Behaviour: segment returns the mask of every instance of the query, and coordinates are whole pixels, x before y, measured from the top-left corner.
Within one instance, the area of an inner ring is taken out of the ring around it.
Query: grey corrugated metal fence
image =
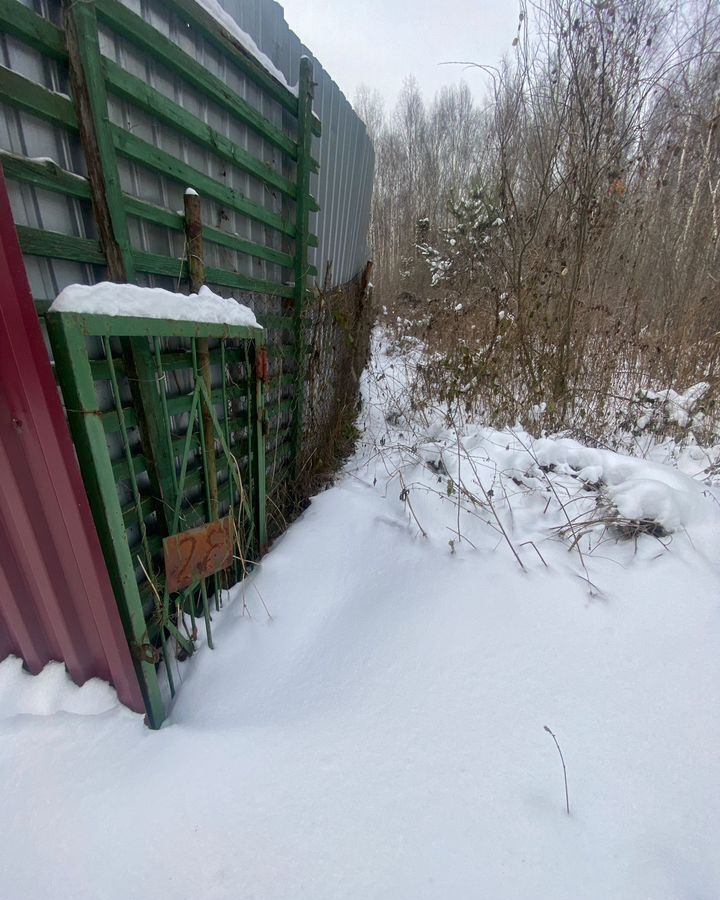
[[[312,58],[316,84],[314,109],[323,125],[322,137],[314,139],[313,155],[320,161],[320,174],[313,176],[310,189],[321,207],[316,221],[311,220],[311,229],[319,238],[313,261],[318,269],[319,279],[323,279],[327,263],[331,262],[331,282],[333,286],[346,283],[362,270],[368,255],[367,241],[374,166],[374,152],[365,127],[338,86],[309,50],[290,29],[284,18],[282,6],[272,0],[219,0],[222,6],[254,40],[258,46],[282,72],[289,82],[295,81],[301,55]]]
[[[364,125],[336,84],[318,62],[314,61],[316,86],[314,108],[323,125],[322,138],[314,138],[313,155],[320,162],[320,173],[312,176],[311,189],[321,210],[311,216],[310,228],[318,237],[318,247],[311,250],[310,262],[316,265],[321,284],[330,263],[332,285],[344,284],[361,271],[367,258],[367,241],[374,162],[373,150]],[[180,87],[151,59],[101,27],[102,51],[157,89],[186,106],[240,146],[273,163],[278,153],[250,129],[229,122],[200,94]],[[160,0],[125,0],[127,5],[221,78],[231,78],[230,85],[269,120],[288,133],[292,133],[292,121],[275,102],[249,81],[227,70],[223,55],[184,25],[182,13]],[[301,55],[312,55],[285,23],[281,7],[272,0],[222,0],[222,5],[292,83],[296,80]],[[51,158],[67,170],[85,174],[77,137],[64,129],[5,107],[0,115],[0,148],[28,157]],[[94,239],[93,225],[78,200],[59,198],[25,184],[21,190],[11,183],[10,197],[17,224]],[[79,262],[32,258],[26,259],[34,296],[51,298],[69,283],[97,281],[97,272]],[[57,68],[48,68],[45,60],[5,33],[0,36],[0,64],[65,95],[70,91]],[[139,113],[132,105],[113,98],[110,111],[112,120],[171,152],[176,152],[177,137],[173,130]],[[183,205],[174,185],[130,161],[124,161],[123,184],[133,185],[133,193],[165,207],[172,200],[179,208]],[[133,243],[146,251],[182,257],[182,239],[134,221]],[[255,202],[276,213],[284,213],[282,200],[250,176],[227,172],[226,182]],[[216,226],[256,241],[264,227],[239,216],[218,208],[213,211]],[[269,280],[278,277],[271,264],[237,257],[237,271]],[[62,18],[60,0],[40,0],[33,8],[59,26]],[[209,172],[217,168],[217,160],[205,151],[198,160],[193,148],[180,148],[188,162]],[[172,279],[152,275],[146,281],[157,286],[172,287]],[[166,245],[174,237],[176,246]]]

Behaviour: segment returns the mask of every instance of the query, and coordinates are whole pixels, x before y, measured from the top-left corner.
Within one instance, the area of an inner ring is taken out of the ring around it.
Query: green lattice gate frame
[[[33,77],[0,65],[0,102],[19,116],[53,126],[57,148],[64,148],[60,163],[2,151],[0,161],[11,187],[39,192],[52,211],[51,222],[18,224],[18,237],[26,257],[87,266],[76,280],[129,282],[177,289],[188,277],[189,263],[178,242],[187,225],[180,209],[185,188],[192,187],[203,197],[207,216],[202,229],[206,258],[206,283],[216,291],[231,294],[260,313],[266,332],[272,385],[268,389],[270,484],[275,533],[284,526],[283,497],[292,496],[303,464],[303,406],[307,368],[305,336],[310,279],[318,274],[308,250],[319,245],[309,217],[320,208],[310,189],[311,174],[319,171],[319,162],[313,155],[313,136],[320,137],[321,123],[313,111],[313,66],[307,57],[299,61],[296,92],[277,80],[197,0],[157,0],[162,15],[152,15],[153,4],[143,3],[142,16],[121,0],[54,0],[35,9],[19,0],[0,0],[0,28],[27,53]],[[131,383],[137,395],[146,390],[142,370],[149,365],[137,346],[127,346],[140,377]],[[38,311],[43,317],[54,298],[39,278],[34,292]],[[183,34],[188,29],[202,40],[202,53],[189,52]],[[58,198],[68,205],[69,219],[56,231]],[[222,60],[222,78],[203,65],[203,57]],[[163,446],[154,449],[162,473]],[[146,423],[151,442],[155,422]]]
[[[162,661],[173,694],[172,655],[192,654],[196,615],[204,615],[208,643],[212,646],[209,593],[219,605],[222,588],[239,580],[264,551],[267,540],[265,498],[264,333],[261,329],[203,323],[49,312],[47,320],[60,386],[92,509],[122,619],[134,657],[151,725],[158,728],[166,714],[158,668]],[[173,594],[165,579],[163,542],[164,538],[231,516],[235,535],[232,568],[213,575],[210,592],[204,578]],[[204,411],[208,411],[214,427],[217,491],[210,486],[203,422]],[[209,387],[198,364],[197,342],[203,338],[209,340],[213,379]],[[139,374],[134,367],[138,346],[143,349],[144,368]],[[143,392],[130,391],[132,381],[141,376],[146,386]],[[166,449],[160,460],[153,452],[160,444]],[[147,422],[152,423],[152,442],[147,437]],[[126,352],[131,339],[134,353]]]

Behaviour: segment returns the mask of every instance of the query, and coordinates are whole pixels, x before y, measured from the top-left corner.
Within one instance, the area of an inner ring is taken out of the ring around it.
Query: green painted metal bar
[[[211,619],[206,584],[206,579],[202,578],[200,582],[200,586],[203,604],[203,612],[205,621],[207,641],[210,649],[214,649],[213,639],[212,638]]]
[[[231,440],[229,399],[227,388],[227,354],[226,341],[220,341],[220,364],[222,387],[223,422],[227,446],[230,447]],[[234,501],[232,485],[232,478],[230,481],[230,493],[229,502],[231,514],[233,513]],[[233,577],[237,582],[237,566],[235,560],[233,560]],[[228,466],[232,465],[232,460],[227,460]],[[219,481],[220,473],[218,469],[217,476]],[[209,356],[212,363],[212,353]]]
[[[179,630],[172,620],[169,617],[165,624],[165,626],[170,633],[182,648],[188,655],[192,655],[194,652],[194,646],[188,640]]]
[[[152,555],[148,545],[147,534],[144,519],[141,510],[141,497],[135,473],[127,427],[123,411],[120,391],[115,371],[109,340],[103,337],[102,341],[106,359],[108,365],[113,399],[120,426],[123,450],[126,460],[133,498],[138,515],[138,523],[140,530],[142,543],[145,550],[147,570],[148,575],[152,570]]]
[[[237,325],[185,321],[162,319],[140,318],[94,314],[64,313],[66,317],[71,318],[79,323],[86,334],[97,336],[152,336],[190,338],[205,336],[212,338],[230,338],[244,340],[253,340],[257,337],[259,329]]]
[[[210,522],[215,519],[212,499],[211,480],[208,463],[208,448],[204,423],[204,412],[202,408],[199,414],[200,424],[200,441],[204,487],[206,504],[206,521]],[[205,407],[210,412],[213,403],[211,393],[201,372],[198,357],[198,339],[193,339],[192,344],[193,366],[193,374],[196,385],[201,385],[201,397],[206,400]],[[208,428],[212,427],[211,421]]]
[[[169,416],[175,416],[188,414],[191,405],[192,394],[170,397],[166,400]],[[122,429],[117,414],[113,409],[100,413],[100,418],[107,434],[117,433]],[[139,419],[133,408],[125,406],[123,410],[126,426],[130,428],[139,426]],[[222,399],[222,389],[215,389],[212,394],[214,404],[220,403]]]
[[[278,250],[257,245],[243,239],[236,235],[228,233],[212,227],[204,226],[203,231],[203,236],[206,241],[277,264],[289,270],[293,265],[293,257]]]
[[[166,373],[164,369],[159,337],[152,338],[157,379],[163,415],[163,424],[168,443],[168,454],[167,458],[170,463],[170,472],[174,496],[177,496],[178,488],[175,456],[172,441],[172,431],[170,414],[168,405]]]
[[[221,445],[226,458],[230,460],[232,455],[230,449],[226,443],[225,438],[214,408],[211,402],[209,402],[207,390],[201,378],[197,383],[200,393],[211,415],[216,435]],[[238,482],[238,488],[241,500],[240,501],[248,517],[249,522],[253,521],[251,508],[247,497],[242,489],[242,484]],[[238,478],[238,474],[231,469],[232,477]]]
[[[190,353],[184,350],[176,351],[166,351],[158,350],[163,372],[174,371],[191,368]],[[218,365],[222,363],[224,356],[225,362],[232,364],[242,362],[240,351],[230,347],[223,352],[217,348],[210,351],[210,357],[212,365]],[[105,360],[91,360],[91,366],[95,380],[109,380],[109,370]],[[114,357],[114,363],[117,373],[124,374],[124,365],[121,357]],[[235,386],[242,383],[234,382]]]
[[[150,644],[132,559],[129,549],[104,431],[98,417],[97,398],[87,356],[85,337],[77,320],[51,312],[47,317],[48,329],[68,417],[95,522],[123,623],[134,650],[134,657],[151,727],[160,727],[165,712],[155,667],[142,651]]]
[[[293,424],[295,468],[296,478],[301,470],[302,462],[303,426],[306,360],[305,319],[305,309],[307,286],[309,213],[308,199],[310,184],[310,157],[312,142],[312,132],[310,126],[314,88],[312,64],[308,57],[302,57],[300,63],[300,76],[298,96],[298,132],[299,142],[297,172],[297,183],[296,222],[297,236],[295,244],[295,270],[294,326],[297,351],[295,406]]]
[[[162,363],[164,370],[169,371],[180,369],[191,368],[192,364],[191,359],[191,352],[184,350],[174,350],[161,352]],[[219,348],[210,349],[210,360],[213,365],[229,364],[242,362],[241,349],[232,347],[226,347],[226,342],[222,341]]]
[[[15,0],[0,0],[0,20],[4,32],[20,40],[32,48],[55,60],[66,61],[68,56],[62,31],[45,18],[37,14],[30,8]]]
[[[87,179],[63,169],[50,160],[31,160],[0,150],[0,157],[6,177],[44,189],[79,199],[91,199],[91,191]],[[293,257],[281,251],[243,239],[239,236],[213,227],[206,226],[202,229],[204,241],[288,268],[293,268]],[[124,193],[123,198],[126,214],[179,232],[183,231],[183,217],[179,214]],[[140,255],[139,271],[150,271],[154,261],[169,259],[152,254]],[[258,285],[247,289],[266,293],[268,284],[249,278],[247,283]],[[283,295],[290,296],[293,289],[282,285]],[[309,275],[317,275],[316,267],[312,266],[308,268]],[[168,264],[165,260],[162,264],[164,270],[153,274],[164,274]],[[216,269],[226,272],[228,278],[234,275],[230,270]],[[38,231],[37,240],[41,242],[42,232]]]
[[[253,432],[257,425],[257,414],[254,408],[254,395],[252,379],[253,373],[257,379],[257,368],[255,364],[255,353],[250,354],[250,346],[247,342],[244,347],[245,353],[245,367],[247,375],[246,402],[248,413],[248,426],[245,431],[246,451],[246,456],[248,463],[248,488],[250,497],[254,496],[255,490],[254,480],[255,476],[255,468],[253,464]],[[254,520],[251,524],[256,535]]]
[[[181,504],[187,470],[191,441],[199,404],[199,391],[197,383],[196,388],[193,393],[192,400],[181,459],[181,463],[180,474],[178,480],[178,486],[170,534],[176,534],[177,532],[181,509]]]
[[[264,396],[265,387],[261,378],[256,375],[253,401],[254,425],[254,441],[252,461],[253,473],[253,493],[252,504],[255,515],[255,522],[257,541],[257,552],[260,557],[267,551],[268,538],[267,533],[266,490],[266,460],[265,455],[267,422],[265,413]],[[262,338],[254,344],[254,355],[265,351]]]
[[[91,370],[95,381],[102,381],[110,379],[110,371],[107,361],[103,359],[92,359],[90,362]],[[113,363],[117,374],[124,375],[125,371],[123,357],[113,356]]]
[[[293,159],[297,159],[297,145],[279,129],[241,98],[218,78],[210,73],[199,63],[131,10],[114,0],[96,0],[98,17],[126,40],[147,53],[149,58],[167,67],[170,71],[179,75],[189,84],[230,113],[240,121],[252,128],[268,141],[285,152]]]
[[[152,498],[146,497],[140,500],[139,507],[133,500],[121,508],[124,525],[128,528],[135,524],[139,526],[155,512],[155,504]]]
[[[161,149],[112,123],[110,129],[117,152],[126,158],[131,160],[185,186],[191,186],[202,194],[226,205],[252,219],[273,228],[290,237],[295,237],[295,226],[281,216],[246,198],[239,192],[220,183],[210,176],[196,169]]]

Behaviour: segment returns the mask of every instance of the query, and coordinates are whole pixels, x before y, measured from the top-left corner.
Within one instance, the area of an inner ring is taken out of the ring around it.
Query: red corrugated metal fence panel
[[[50,660],[64,661],[70,675],[79,685],[91,677],[101,677],[114,685],[121,700],[135,711],[146,711],[108,576],[30,290],[8,200],[4,178],[0,168],[0,660],[13,653],[23,658],[29,671],[36,673]]]

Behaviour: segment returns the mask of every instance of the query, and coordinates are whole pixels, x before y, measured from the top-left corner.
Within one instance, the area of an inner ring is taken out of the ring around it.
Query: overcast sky
[[[388,106],[392,106],[405,76],[411,74],[417,78],[427,98],[431,98],[439,87],[453,81],[465,80],[476,93],[482,93],[484,78],[478,70],[462,71],[461,67],[438,65],[448,60],[469,60],[493,65],[509,49],[517,27],[519,6],[515,0],[369,0],[277,0],[284,7],[287,23],[311,50],[352,102],[358,84],[365,83],[381,92]]]

